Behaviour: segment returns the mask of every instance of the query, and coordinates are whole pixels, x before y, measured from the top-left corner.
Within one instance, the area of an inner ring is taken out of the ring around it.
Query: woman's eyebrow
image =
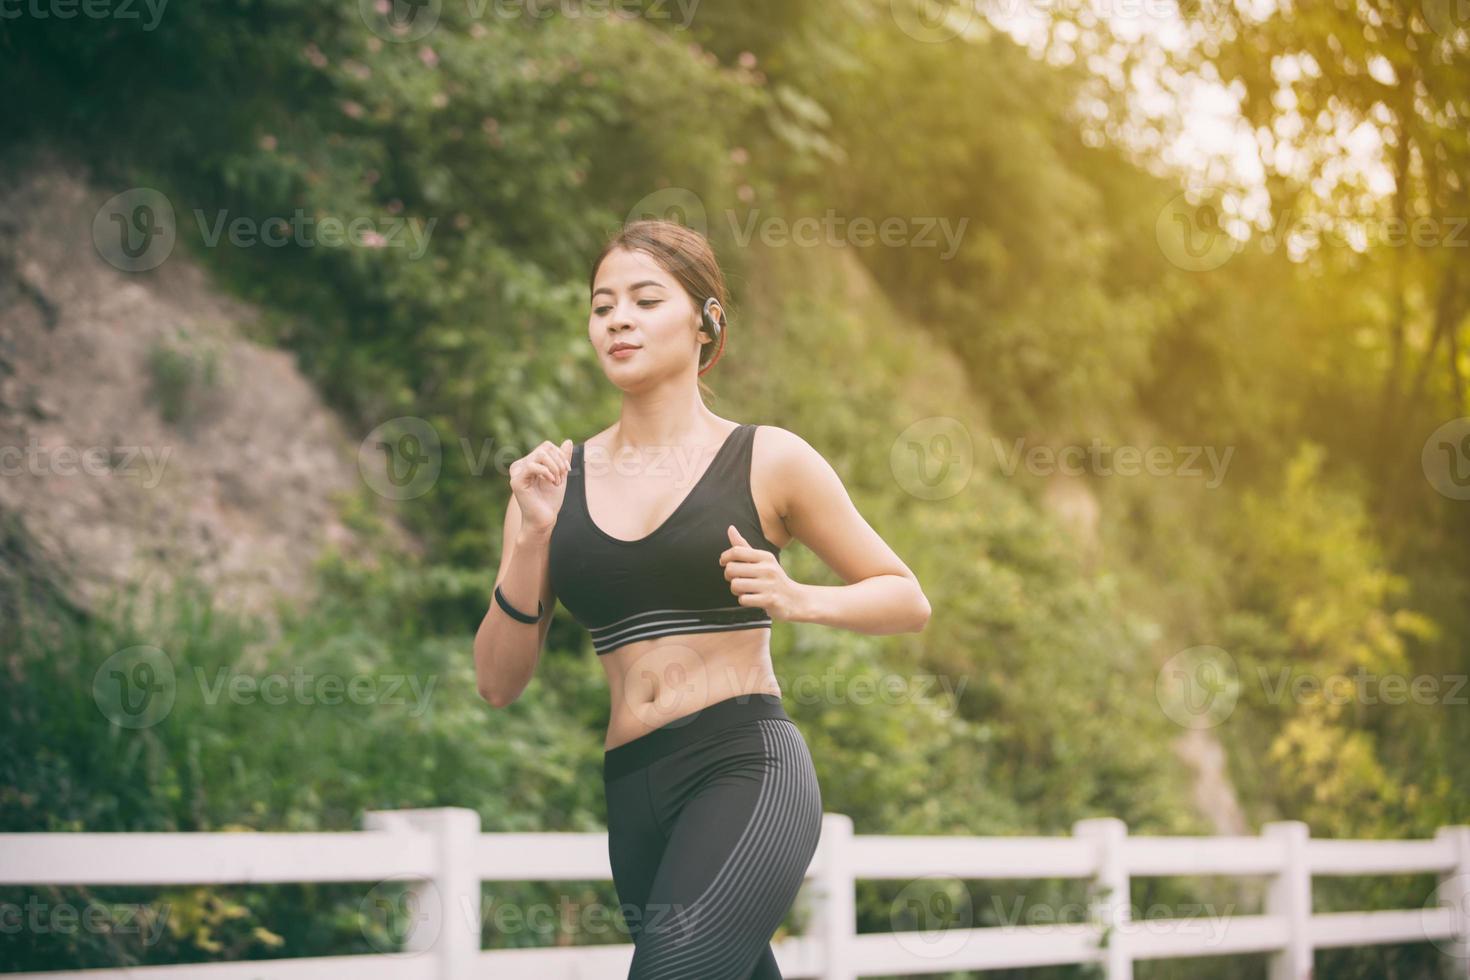
[[[663,287],[662,283],[652,280],[644,280],[633,284],[629,287],[629,291],[635,291],[640,288],[647,286],[656,286]],[[612,289],[608,287],[600,287],[592,293],[594,299],[598,293],[604,292],[613,293]]]

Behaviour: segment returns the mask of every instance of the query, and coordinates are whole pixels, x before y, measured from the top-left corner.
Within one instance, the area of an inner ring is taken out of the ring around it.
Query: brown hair
[[[697,310],[701,310],[712,295],[720,305],[719,335],[715,342],[703,345],[700,353],[698,374],[702,376],[722,356],[728,331],[728,292],[724,276],[708,241],[701,233],[675,222],[657,219],[645,219],[627,223],[611,237],[592,264],[589,282],[589,295],[595,287],[596,274],[604,258],[615,248],[643,251],[653,257],[686,291]],[[701,381],[700,388],[707,394],[713,394]]]

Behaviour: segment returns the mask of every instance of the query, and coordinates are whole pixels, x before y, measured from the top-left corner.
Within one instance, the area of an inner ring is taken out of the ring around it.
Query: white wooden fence
[[[1096,962],[1109,980],[1130,980],[1135,960],[1267,952],[1272,980],[1309,980],[1314,949],[1432,941],[1444,952],[1453,977],[1470,978],[1470,826],[1443,827],[1432,841],[1311,840],[1305,823],[1269,823],[1260,837],[1130,837],[1123,822],[1110,818],[1078,821],[1072,838],[854,835],[849,817],[826,813],[817,852],[807,872],[814,907],[810,932],[775,945],[784,976],[844,980],[862,977]],[[457,808],[368,812],[364,831],[339,833],[78,833],[0,834],[0,884],[100,885],[238,884],[298,882],[409,882],[417,901],[405,953],[4,975],[8,978],[98,977],[137,980],[320,980],[347,976],[355,980],[557,980],[626,976],[631,944],[481,951],[481,881],[611,880],[604,833],[481,833],[476,811]],[[858,879],[916,880],[930,874],[960,879],[1084,879],[1097,886],[1090,922],[942,929],[900,933],[855,934],[854,882]],[[1130,876],[1271,875],[1263,915],[1134,921],[1129,916]],[[1422,909],[1312,914],[1313,876],[1435,873],[1441,883]]]

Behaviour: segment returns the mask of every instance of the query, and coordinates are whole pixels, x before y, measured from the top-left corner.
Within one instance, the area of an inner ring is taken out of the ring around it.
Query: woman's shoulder
[[[784,492],[812,473],[831,469],[825,457],[801,436],[782,426],[759,424],[754,427],[750,450],[752,479],[766,486],[780,488]]]
[[[787,460],[817,451],[800,436],[781,426],[753,422],[753,452],[758,453],[767,460]]]

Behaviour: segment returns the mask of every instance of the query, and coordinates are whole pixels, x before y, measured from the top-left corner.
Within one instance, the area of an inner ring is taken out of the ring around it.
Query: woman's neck
[[[697,389],[689,388],[687,394],[650,392],[646,395],[632,396],[625,395],[616,429],[609,435],[609,447],[614,452],[628,447],[638,451],[647,448],[703,446],[719,438],[714,434],[722,430],[722,420],[707,408],[699,398]]]

